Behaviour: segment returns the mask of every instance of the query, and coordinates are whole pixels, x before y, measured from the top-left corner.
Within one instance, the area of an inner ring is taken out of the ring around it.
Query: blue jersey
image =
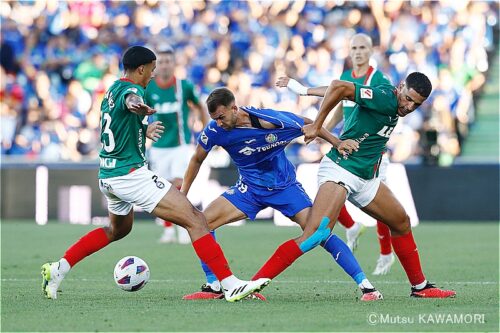
[[[212,120],[205,128],[198,138],[198,143],[208,152],[215,146],[220,146],[228,152],[238,169],[241,181],[248,185],[272,189],[282,189],[296,182],[295,168],[287,158],[284,152],[285,147],[294,139],[303,135],[302,130],[304,123],[303,119],[292,113],[288,112],[248,107],[239,107],[244,111],[277,126],[273,129],[261,129],[250,127],[237,127],[231,130],[226,130],[220,127]]]

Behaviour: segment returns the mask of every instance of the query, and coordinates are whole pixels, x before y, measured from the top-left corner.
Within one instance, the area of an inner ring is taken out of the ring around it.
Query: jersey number
[[[108,113],[104,113],[103,115],[104,119],[104,127],[103,134],[106,134],[108,138],[108,144],[106,144],[104,138],[103,141],[103,147],[105,151],[109,153],[113,151],[115,147],[115,141],[113,133],[110,128],[111,121],[112,121],[111,117]]]
[[[377,134],[383,137],[388,138],[389,138],[391,134],[394,129],[394,127],[390,126],[384,126]]]

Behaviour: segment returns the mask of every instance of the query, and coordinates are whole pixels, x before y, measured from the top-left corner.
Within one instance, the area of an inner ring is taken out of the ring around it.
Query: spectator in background
[[[419,70],[428,74],[435,86],[440,86],[440,69],[448,69],[456,83],[454,88],[461,98],[447,111],[439,111],[440,115],[451,112],[459,148],[447,149],[450,161],[458,154],[475,117],[475,99],[482,89],[491,56],[495,51],[495,30],[498,26],[497,3],[481,1],[457,2],[442,1],[424,2],[347,2],[340,6],[333,2],[262,2],[240,1],[204,2],[136,1],[79,2],[5,2],[2,17],[0,64],[11,77],[4,93],[8,94],[15,85],[22,87],[23,97],[20,109],[16,109],[16,136],[27,123],[28,108],[36,108],[40,114],[40,122],[53,121],[52,112],[65,116],[64,97],[73,81],[79,81],[91,95],[92,104],[80,125],[89,129],[93,138],[98,141],[99,131],[95,124],[103,91],[120,75],[119,55],[131,43],[158,45],[162,41],[169,41],[177,52],[176,76],[193,81],[202,93],[201,98],[214,88],[221,85],[230,86],[242,104],[260,105],[264,99],[267,107],[294,109],[306,116],[318,109],[319,104],[305,99],[297,101],[286,95],[277,94],[269,89],[277,72],[295,77],[309,86],[328,83],[318,81],[328,77],[338,77],[349,64],[346,41],[353,33],[366,32],[374,41],[374,65],[388,75],[393,82],[398,82],[410,71]],[[418,143],[425,135],[425,130],[446,117],[432,115],[437,109],[444,110],[442,100],[438,99],[439,108],[430,103],[400,123],[400,134],[406,140],[397,140],[397,131],[389,145],[401,161],[415,160],[428,153]],[[318,146],[297,150],[297,154],[290,157],[293,161],[313,160],[320,156]],[[48,77],[50,88],[42,99],[35,88],[39,77]],[[2,136],[3,155],[12,153],[6,147],[13,146],[14,136]],[[72,154],[60,153],[62,159],[81,159],[95,155],[81,155],[76,149]],[[92,55],[97,47],[105,59],[95,59]],[[66,131],[73,132],[73,121],[63,123]],[[57,146],[63,151],[65,137]],[[437,128],[450,128],[447,123]],[[2,105],[2,112],[11,113]]]

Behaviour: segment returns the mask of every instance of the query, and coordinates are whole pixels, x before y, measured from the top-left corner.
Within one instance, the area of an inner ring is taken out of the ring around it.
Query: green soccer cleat
[[[42,284],[42,290],[45,296],[49,299],[57,299],[57,292],[60,285],[63,279],[64,278],[59,269],[59,262],[55,262],[51,263],[47,263],[41,266]]]

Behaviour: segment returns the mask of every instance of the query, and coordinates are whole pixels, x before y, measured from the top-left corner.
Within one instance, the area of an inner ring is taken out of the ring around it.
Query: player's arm
[[[303,85],[294,79],[290,78],[286,76],[282,76],[277,79],[276,86],[281,87],[286,87],[293,92],[298,95],[303,96],[313,96],[324,97],[328,86],[313,87],[307,87]]]
[[[199,144],[198,144],[192,157],[190,160],[189,164],[184,176],[182,185],[180,191],[186,195],[187,195],[192,184],[196,177],[203,162],[207,158],[208,152]]]
[[[319,112],[316,118],[312,124],[306,125],[303,128],[305,142],[308,143],[315,139],[318,135],[326,118],[333,108],[337,106],[343,99],[354,101],[355,93],[355,85],[351,82],[339,80],[333,80],[327,90],[324,98],[321,104]]]
[[[334,110],[332,118],[329,121],[325,127],[330,131],[332,130],[340,123],[344,116],[343,107],[342,103],[340,103]]]
[[[359,148],[359,144],[357,141],[349,139],[343,141],[336,137],[329,131],[322,126],[318,135],[318,136],[328,142],[343,155],[347,155],[352,153],[352,151],[357,151]],[[305,125],[312,124],[313,122],[310,118],[302,117]]]
[[[133,93],[131,93],[126,96],[125,101],[126,106],[129,110],[130,111],[139,115],[140,116],[147,116],[152,115],[157,112],[144,103],[143,98]]]

